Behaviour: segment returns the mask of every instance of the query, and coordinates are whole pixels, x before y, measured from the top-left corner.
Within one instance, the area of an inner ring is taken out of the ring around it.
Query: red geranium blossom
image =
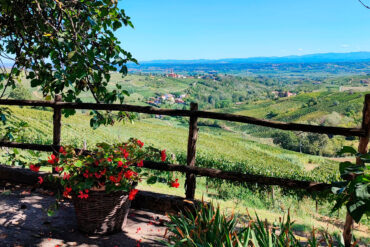
[[[124,173],[125,178],[130,179],[135,173],[131,170],[129,170]]]
[[[125,148],[123,151],[124,158],[127,160],[127,159],[129,155],[129,154],[126,150]]]
[[[62,172],[63,171],[63,167],[56,166],[55,169],[56,172]]]
[[[66,187],[64,193],[63,191],[63,195],[64,197],[68,197],[70,192],[72,191],[72,188],[68,187]]]
[[[88,193],[87,195],[88,189],[85,195],[83,192],[84,191],[79,191],[79,193],[78,197],[82,199],[87,199],[88,197]]]
[[[103,176],[99,173],[95,172],[95,177],[98,179],[102,177]]]
[[[86,178],[90,177],[88,176],[90,175],[88,170],[85,170],[85,173],[83,173],[83,176]]]
[[[106,168],[104,168],[104,170],[100,172],[101,175],[105,175],[106,171]]]
[[[64,155],[66,155],[67,154],[63,147],[61,146],[59,150],[59,154],[60,153]]]
[[[122,175],[118,175],[118,177],[117,178],[113,176],[110,176],[109,179],[111,181],[114,183],[119,183],[121,181],[122,177]]]
[[[166,159],[166,150],[162,150],[161,153],[161,161],[163,161],[163,163]]]
[[[145,146],[144,145],[144,143],[142,141],[138,140],[137,141],[138,145],[141,147]]]
[[[29,169],[35,172],[38,172],[40,168],[40,166],[37,166],[32,164],[29,166],[31,168]]]
[[[112,162],[112,159],[111,158],[107,158],[108,163],[109,162]]]
[[[171,187],[178,188],[180,184],[178,183],[178,179],[175,179],[175,181],[171,183]]]
[[[48,158],[48,163],[50,164],[54,164],[58,163],[59,159],[53,154],[49,157]]]
[[[43,183],[43,179],[40,175],[38,178],[39,179],[38,183],[41,184]]]
[[[143,160],[142,160],[138,163],[137,164],[138,167],[143,167]]]
[[[129,193],[129,200],[134,200],[135,197],[138,192],[138,190],[136,189],[132,189]]]
[[[63,180],[69,180],[70,176],[70,174],[65,172],[64,173]]]
[[[117,165],[118,163],[118,167],[119,167],[123,166],[123,162],[122,161],[118,161]]]

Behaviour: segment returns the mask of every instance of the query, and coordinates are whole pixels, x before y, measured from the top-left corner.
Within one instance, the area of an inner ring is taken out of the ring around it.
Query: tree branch
[[[362,0],[358,0],[365,8],[370,9],[370,6],[367,5],[362,2]]]

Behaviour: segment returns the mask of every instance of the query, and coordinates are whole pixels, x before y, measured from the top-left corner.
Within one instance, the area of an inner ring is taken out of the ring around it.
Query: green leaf
[[[358,200],[350,202],[347,205],[347,209],[349,213],[355,221],[357,223],[361,220],[362,216],[366,211],[366,208],[369,208],[369,206],[367,206],[365,201],[361,200]]]
[[[121,27],[122,27],[122,23],[120,21],[117,21],[113,22],[113,30],[115,31]]]
[[[349,153],[355,155],[357,154],[357,152],[353,147],[347,146],[343,146],[342,148],[338,153],[338,155],[343,155],[341,154]]]
[[[158,176],[152,176],[147,179],[147,184],[155,184],[156,183],[158,178],[156,177]]]
[[[370,200],[370,184],[358,183],[355,187],[355,193],[356,197],[362,199],[366,201],[366,200]]]
[[[63,109],[62,112],[65,117],[68,117],[73,115],[76,114],[76,110],[74,109]]]
[[[67,59],[72,59],[76,52],[77,51],[73,51],[69,52],[67,56],[69,58]]]
[[[346,161],[339,164],[340,168],[339,167],[340,173],[342,177],[349,174],[358,174],[358,175],[363,173],[364,171],[364,166],[359,165],[355,165],[350,162]]]
[[[81,160],[79,160],[73,165],[77,167],[82,167],[82,165],[83,165]]]

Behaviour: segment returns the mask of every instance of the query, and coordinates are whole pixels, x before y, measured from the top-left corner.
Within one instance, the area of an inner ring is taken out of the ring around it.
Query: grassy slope
[[[304,93],[300,94],[294,97],[285,98],[281,98],[277,100],[271,100],[259,101],[255,103],[227,109],[224,110],[230,112],[237,114],[252,116],[261,118],[265,118],[267,114],[271,111],[278,114],[274,119],[284,121],[300,122],[309,121],[316,121],[325,116],[333,112],[337,112],[341,114],[345,114],[347,107],[353,107],[358,115],[361,114],[364,98],[362,93],[355,93],[351,94],[347,92],[336,92],[318,91],[320,92]],[[305,106],[311,98],[317,98],[318,103],[309,107]]]

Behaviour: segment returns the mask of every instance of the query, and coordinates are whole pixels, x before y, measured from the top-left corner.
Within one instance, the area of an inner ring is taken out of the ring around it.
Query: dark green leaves
[[[364,214],[369,214],[370,210],[370,183],[369,166],[361,164],[353,164],[348,161],[344,162],[341,162],[339,166],[340,173],[342,178],[348,180],[348,181],[333,184],[332,192],[337,195],[336,202],[335,206],[333,207],[332,212],[340,209],[345,204],[348,212],[356,222],[359,222]],[[356,150],[350,147],[343,147],[340,154],[349,153],[353,155],[357,155],[362,162],[369,162],[369,153],[365,154],[357,154]]]
[[[158,178],[156,177],[158,176],[152,176],[147,179],[147,184],[152,185],[150,184],[155,184],[156,183]]]
[[[0,49],[0,55],[9,55],[15,58],[16,62],[10,75],[0,74],[0,80],[6,80],[7,88],[15,88],[14,78],[26,69],[28,72],[27,78],[30,79],[31,86],[40,88],[44,96],[62,95],[63,100],[70,102],[80,102],[82,93],[89,92],[92,99],[100,103],[122,103],[125,92],[111,90],[108,86],[111,72],[119,70],[122,75],[127,75],[126,63],[130,61],[137,62],[130,53],[123,49],[113,32],[123,26],[133,26],[129,18],[124,11],[118,8],[116,1],[101,1],[97,0],[87,1],[82,0],[72,1],[51,1],[47,0],[31,1],[25,1],[15,0],[10,4],[0,3],[0,23],[12,23],[12,25],[0,25],[1,42]],[[102,124],[111,124],[120,119],[114,113],[100,114],[95,112],[90,125],[95,128]],[[75,112],[64,112],[67,117]],[[23,20],[27,20],[27,25],[24,25]],[[6,8],[2,5],[6,4]]]
[[[357,151],[352,147],[348,146],[343,146],[341,150],[338,153],[338,155],[349,154],[356,155]]]

